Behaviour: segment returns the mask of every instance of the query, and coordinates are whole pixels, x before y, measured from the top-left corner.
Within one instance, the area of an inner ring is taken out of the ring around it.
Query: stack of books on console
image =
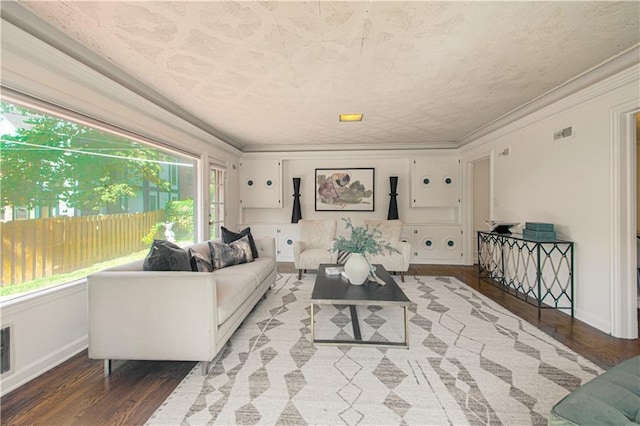
[[[522,232],[523,237],[525,238],[537,240],[556,240],[556,233],[554,229],[554,225],[550,223],[530,222],[526,222],[525,227]]]

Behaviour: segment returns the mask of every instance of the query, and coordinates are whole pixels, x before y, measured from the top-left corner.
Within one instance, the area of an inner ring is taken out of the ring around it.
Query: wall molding
[[[60,108],[142,136],[179,150],[191,152],[195,155],[214,147],[221,151],[235,155],[240,155],[241,151],[227,143],[158,105],[153,103],[115,81],[41,40],[35,36],[6,20],[5,3],[2,7],[2,91],[9,89],[26,96],[41,100]]]
[[[640,80],[640,63],[637,62],[640,54],[640,47],[636,47],[631,52],[627,52],[630,56],[636,59],[636,63],[617,74],[595,83],[591,86],[557,101],[553,104],[547,105],[525,117],[520,118],[493,131],[482,135],[476,135],[477,139],[466,143],[459,148],[462,156],[465,152],[475,150],[480,146],[541,121],[568,110],[574,107],[596,99],[609,93],[623,86]]]
[[[499,130],[507,130],[512,124],[517,123],[521,124],[516,130],[576,105],[596,96],[628,83],[638,76],[638,64],[640,60],[640,45],[637,45],[602,63],[595,66],[581,74],[525,104],[517,108],[488,124],[459,139],[456,143],[460,147],[481,139]],[[537,117],[538,113],[551,107],[542,117]]]
[[[7,21],[64,54],[114,82],[118,85],[197,128],[215,137],[226,145],[237,149],[241,149],[241,144],[189,112],[144,83],[132,77],[118,67],[75,40],[60,31],[47,22],[41,19],[15,2],[7,2],[2,5],[2,19]]]
[[[409,160],[416,156],[434,155],[445,156],[452,156],[459,157],[458,150],[454,149],[428,149],[422,148],[407,150],[383,150],[378,148],[365,151],[355,150],[346,150],[340,152],[340,159],[347,159],[351,157],[359,159],[405,159]],[[242,154],[242,159],[265,159],[269,158],[273,159],[290,160],[335,160],[336,156],[335,151],[300,151],[294,152],[284,151],[262,152],[246,152]]]
[[[637,244],[635,235],[637,231],[636,212],[636,179],[637,170],[636,160],[635,119],[634,114],[640,110],[640,98],[612,108],[610,112],[610,186],[610,232],[611,236],[609,249],[611,269],[610,318],[612,336],[633,339],[638,338],[636,274],[637,262]]]
[[[8,300],[0,302],[0,307],[2,310],[2,315],[6,317],[20,313],[22,311],[32,309],[44,304],[48,304],[58,299],[65,298],[77,293],[87,292],[87,283],[86,279],[81,279],[76,281],[44,289]]]
[[[247,145],[242,148],[244,153],[275,152],[324,152],[329,151],[333,152],[354,151],[383,151],[428,150],[444,149],[455,150],[459,146],[453,141],[426,141],[419,143],[402,143],[374,144],[359,145],[353,144],[318,144],[296,145]]]

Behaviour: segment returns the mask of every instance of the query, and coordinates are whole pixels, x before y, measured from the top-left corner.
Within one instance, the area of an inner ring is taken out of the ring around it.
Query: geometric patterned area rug
[[[207,376],[202,376],[199,364],[194,368],[147,422],[151,425],[253,424],[442,425],[529,425],[544,425],[553,405],[571,391],[602,372],[600,368],[489,299],[452,277],[407,276],[405,283],[397,282],[412,302],[409,312],[410,348],[340,347],[311,345],[310,296],[316,276],[309,274],[299,281],[296,274],[283,274],[236,332],[215,360]],[[403,308],[359,306],[360,329],[364,340],[401,341],[404,333]],[[344,338],[353,334],[348,306],[315,305],[316,338]]]

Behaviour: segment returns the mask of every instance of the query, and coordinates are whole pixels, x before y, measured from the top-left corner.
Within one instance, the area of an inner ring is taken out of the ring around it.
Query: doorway
[[[478,261],[477,232],[489,230],[485,222],[490,220],[490,192],[490,158],[487,157],[472,163],[472,190],[473,206],[472,210],[473,224],[472,228],[473,242],[473,262],[475,265]]]

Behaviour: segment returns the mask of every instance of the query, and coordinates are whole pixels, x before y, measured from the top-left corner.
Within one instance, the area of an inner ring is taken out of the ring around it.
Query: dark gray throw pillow
[[[175,244],[164,240],[154,240],[150,250],[143,263],[143,270],[148,271],[192,271],[190,259],[188,252]]]
[[[259,255],[255,242],[251,233],[250,227],[245,228],[238,233],[231,231],[224,227],[221,227],[222,235],[222,239],[224,243],[229,244],[247,235],[250,246],[253,258],[254,259],[258,259]]]
[[[208,241],[214,271],[215,270],[230,266],[254,261],[247,235],[229,244],[221,243],[217,241]]]
[[[213,266],[211,260],[205,256],[194,250],[189,247],[189,252],[192,271],[197,272],[213,272]]]

